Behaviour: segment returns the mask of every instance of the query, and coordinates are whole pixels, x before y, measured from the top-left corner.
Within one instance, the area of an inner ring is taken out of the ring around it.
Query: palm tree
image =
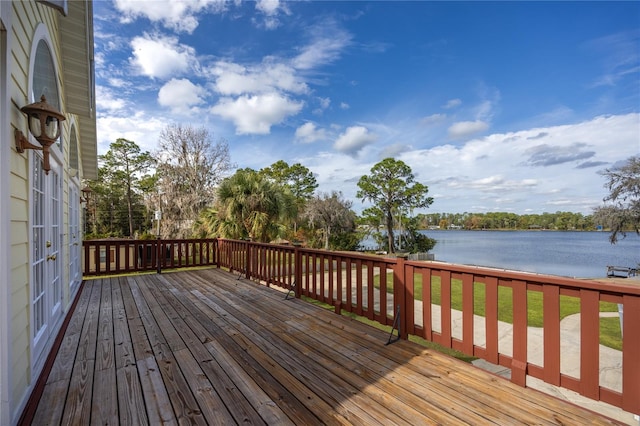
[[[212,234],[228,238],[248,238],[255,241],[268,242],[276,238],[286,228],[282,225],[296,214],[293,196],[284,188],[270,181],[263,176],[250,169],[243,169],[237,171],[234,175],[222,181],[217,191],[216,208],[209,210],[201,216],[201,226]]]

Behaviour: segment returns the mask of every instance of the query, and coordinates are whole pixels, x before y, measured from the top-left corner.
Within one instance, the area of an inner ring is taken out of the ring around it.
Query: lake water
[[[640,261],[640,237],[634,233],[627,233],[627,237],[612,245],[608,239],[610,234],[606,232],[519,231],[482,231],[436,230],[422,232],[438,241],[432,252],[437,260],[453,263],[483,266],[573,277],[588,278],[605,277],[607,265],[637,268]]]

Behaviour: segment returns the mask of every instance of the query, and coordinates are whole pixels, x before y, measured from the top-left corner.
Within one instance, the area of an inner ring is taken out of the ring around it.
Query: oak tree
[[[604,170],[601,174],[607,179],[605,186],[610,193],[602,200],[609,204],[594,209],[594,222],[607,227],[611,231],[610,238],[611,243],[616,243],[620,234],[624,238],[628,231],[634,231],[640,235],[640,156],[632,156],[623,163]]]

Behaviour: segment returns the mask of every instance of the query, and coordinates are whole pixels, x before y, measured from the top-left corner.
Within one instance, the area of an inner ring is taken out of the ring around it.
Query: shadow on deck
[[[25,420],[37,424],[229,424],[517,424],[614,424],[611,420],[536,391],[526,389],[470,365],[404,340],[385,346],[389,334],[296,299],[284,300],[284,294],[218,269],[97,279],[85,282],[37,406]]]

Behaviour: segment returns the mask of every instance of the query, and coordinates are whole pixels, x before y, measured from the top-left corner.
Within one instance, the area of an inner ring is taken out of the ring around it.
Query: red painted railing
[[[166,269],[173,269],[198,266],[217,266],[216,239],[171,240],[128,240],[104,239],[106,240],[84,240],[83,245],[83,276],[119,274],[148,271],[160,271]]]
[[[633,413],[640,413],[640,285],[603,283],[593,281],[424,261],[408,261],[402,258],[384,258],[348,252],[337,252],[233,240],[232,239],[172,241],[170,245],[191,244],[207,255],[210,262],[247,278],[294,291],[297,297],[303,295],[333,305],[338,313],[341,308],[387,325],[397,324],[400,337],[405,339],[412,334],[473,356],[510,368],[513,382],[525,387],[527,375],[541,379],[548,383],[570,389],[592,399],[606,402]],[[613,389],[603,384],[600,375],[600,305],[607,302],[617,304],[624,310],[622,323],[623,341],[620,362],[621,387]],[[580,367],[574,375],[563,372],[563,333],[561,329],[560,307],[568,297],[578,301],[580,322],[574,347],[579,346],[577,358],[569,360]],[[532,297],[542,298],[543,324],[538,333],[528,325],[528,304]],[[510,321],[500,321],[500,315],[504,292],[510,293]],[[85,256],[88,262],[93,241],[85,243]],[[128,242],[138,253],[139,242]],[[480,288],[484,296],[479,298],[473,295]],[[105,274],[108,270],[98,268],[94,273]],[[186,263],[179,260],[173,263],[179,267]],[[473,313],[478,309],[482,312],[482,317]],[[162,240],[159,253],[164,253]],[[506,333],[510,338],[500,340]]]

